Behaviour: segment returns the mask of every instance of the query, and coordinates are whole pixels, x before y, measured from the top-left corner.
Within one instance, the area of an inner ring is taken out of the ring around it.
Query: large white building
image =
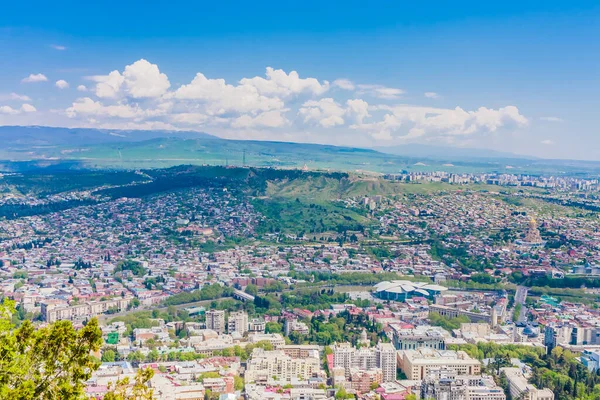
[[[422,380],[433,371],[442,368],[453,371],[458,375],[480,375],[481,365],[479,361],[468,356],[466,352],[462,351],[438,350],[423,347],[415,350],[408,350],[400,351],[401,357],[401,369],[409,380]]]
[[[255,348],[248,362],[244,378],[246,383],[255,383],[264,385],[276,383],[282,385],[289,384],[297,380],[305,381],[311,378],[322,376],[319,354],[318,350],[310,350],[306,357],[292,357],[281,350],[266,351],[261,348]]]
[[[396,358],[397,354],[396,350],[391,343],[379,343],[375,348],[365,347],[357,349],[349,343],[341,343],[333,345],[333,366],[344,368],[346,378],[350,378],[353,369],[366,370],[364,371],[378,368],[382,370],[383,378],[383,382],[395,381],[396,377],[397,362]]]

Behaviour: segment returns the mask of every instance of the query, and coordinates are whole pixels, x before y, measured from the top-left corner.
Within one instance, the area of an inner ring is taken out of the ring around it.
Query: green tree
[[[102,362],[114,362],[115,360],[115,353],[113,350],[109,349],[103,352],[101,359]]]
[[[10,321],[15,311],[14,302],[5,299],[0,308],[0,399],[76,399],[84,396],[84,383],[98,367],[98,361],[91,355],[91,351],[97,351],[102,344],[101,333],[97,320],[93,318],[82,330],[76,331],[70,321],[58,321],[44,328],[36,330],[30,321],[26,321],[17,329]]]

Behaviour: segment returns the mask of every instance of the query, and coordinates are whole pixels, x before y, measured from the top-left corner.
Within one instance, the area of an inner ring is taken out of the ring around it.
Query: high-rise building
[[[232,312],[229,314],[228,325],[227,323],[228,329],[227,329],[230,334],[235,332],[241,334],[239,335],[244,335],[248,330],[248,314],[244,311],[238,311],[236,312]]]
[[[221,334],[225,333],[225,310],[210,310],[206,312],[206,325],[207,329],[213,330]]]
[[[396,379],[397,365],[397,352],[394,346],[390,343],[379,343],[375,348],[375,352],[377,356],[377,363],[379,368],[381,368],[383,375],[383,382],[391,382]]]

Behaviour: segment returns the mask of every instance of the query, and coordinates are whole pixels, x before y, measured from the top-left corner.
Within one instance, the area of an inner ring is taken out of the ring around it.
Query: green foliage
[[[145,369],[139,369],[134,381],[130,383],[129,377],[126,377],[117,381],[114,386],[109,386],[110,392],[103,397],[103,400],[150,400],[154,399],[154,391],[148,386],[148,382],[152,379],[154,372],[150,367]]]
[[[266,217],[257,230],[258,234],[271,233],[283,233],[292,234],[301,237],[305,235],[309,236],[326,232],[333,232],[342,233],[348,231],[362,231],[369,221],[355,210],[348,209],[339,203],[328,202],[316,203],[307,203],[297,200],[293,201],[280,198],[276,199],[256,199],[253,203],[255,210],[259,212]]]
[[[233,293],[233,289],[228,287],[224,287],[218,284],[213,284],[202,287],[202,289],[189,292],[180,293],[167,298],[164,302],[165,305],[176,305],[190,303],[203,300],[208,300],[217,299],[223,297],[230,297]]]
[[[462,323],[467,323],[471,322],[469,318],[465,316],[460,316],[452,318],[443,316],[438,313],[432,312],[429,316],[430,323],[435,326],[439,326],[449,331],[451,331],[455,329],[459,329]]]
[[[104,362],[114,362],[116,358],[115,353],[112,349],[106,349],[102,354],[101,361]]]
[[[70,321],[59,321],[37,331],[29,321],[25,321],[18,329],[11,322],[12,315],[15,311],[13,302],[6,300],[0,307],[0,378],[0,399],[34,399],[81,398],[84,394],[84,383],[98,366],[97,361],[89,354],[99,349],[102,342],[100,330],[96,319],[92,319],[83,329],[76,331]]]
[[[135,260],[127,259],[126,260],[120,261],[114,269],[114,273],[127,270],[132,272],[136,276],[141,276],[145,275],[146,271],[143,267],[141,262]]]

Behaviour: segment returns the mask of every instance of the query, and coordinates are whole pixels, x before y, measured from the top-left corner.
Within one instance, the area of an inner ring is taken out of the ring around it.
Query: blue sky
[[[401,2],[284,2],[174,2],[104,1],[94,5],[63,1],[4,4],[0,19],[0,124],[90,126],[105,128],[156,128],[198,130],[233,138],[286,140],[364,146],[392,146],[411,142],[494,149],[542,157],[600,159],[600,138],[596,115],[600,102],[600,7],[592,2],[428,2],[420,5]]]

